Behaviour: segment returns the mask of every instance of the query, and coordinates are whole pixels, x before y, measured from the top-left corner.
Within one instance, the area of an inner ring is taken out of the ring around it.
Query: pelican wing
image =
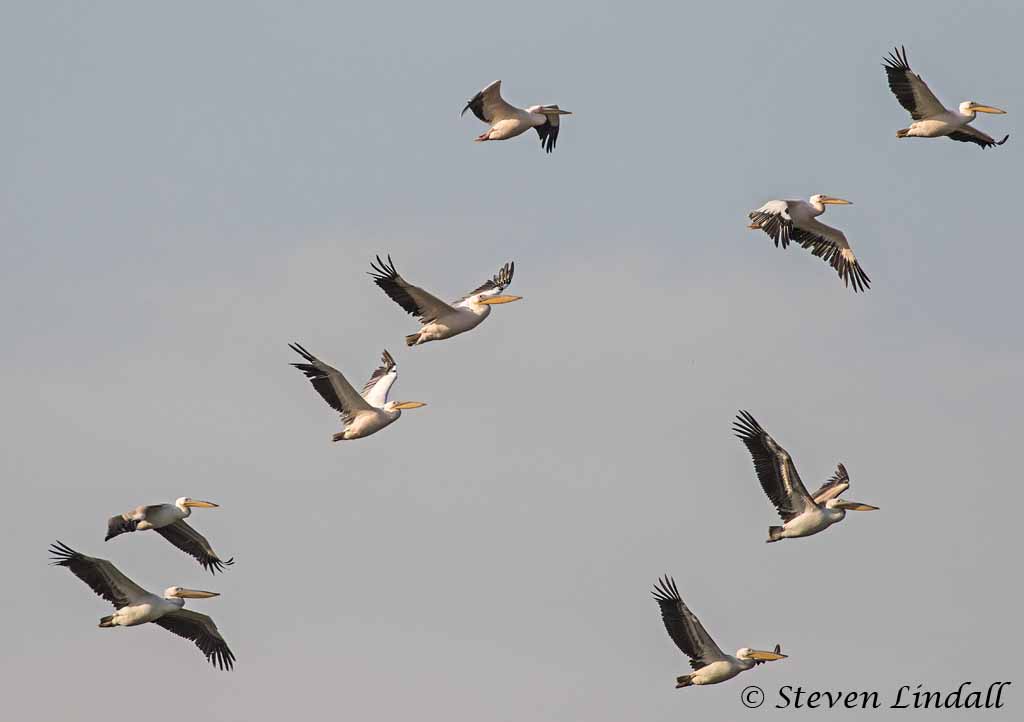
[[[166,526],[157,528],[154,530],[176,547],[198,560],[202,567],[213,573],[222,572],[224,566],[230,566],[234,564],[233,558],[222,561],[214,551],[206,538],[189,525],[183,519]]]
[[[150,509],[159,508],[161,505],[152,505],[148,506],[139,506],[127,512],[111,517],[108,521],[108,530],[104,541],[109,541],[110,539],[123,533],[128,533],[136,531],[139,522],[145,520]]]
[[[837,229],[820,222],[816,219],[810,219],[805,221],[791,232],[791,238],[804,248],[812,251],[812,255],[822,258],[834,269],[847,287],[852,285],[854,292],[864,291],[870,288],[870,279],[861,267],[844,234]]]
[[[905,48],[901,48],[892,50],[889,56],[885,58],[884,67],[886,71],[890,88],[902,106],[909,112],[914,120],[921,120],[947,111],[919,75],[912,71],[908,63]]]
[[[392,299],[411,315],[415,316],[424,324],[435,320],[439,317],[454,312],[452,307],[426,291],[405,281],[398,273],[389,254],[386,264],[378,255],[375,264],[371,263],[372,270],[370,274],[376,284]]]
[[[850,481],[848,473],[844,465],[840,462],[834,475],[819,488],[812,495],[816,504],[823,505],[829,500],[840,496],[850,487]]]
[[[966,125],[953,132],[948,134],[947,137],[953,140],[964,142],[972,142],[977,144],[984,149],[985,148],[997,146],[1004,144],[1008,139],[1009,135],[1005,135],[1000,141],[995,141],[993,137],[969,125]]]
[[[130,605],[147,596],[148,592],[124,575],[109,561],[84,555],[72,549],[58,540],[50,548],[52,564],[66,567],[76,576],[87,584],[97,595],[110,602],[118,609]]]
[[[468,101],[461,114],[462,115],[469,109],[479,120],[492,125],[501,120],[517,117],[518,109],[506,102],[501,96],[501,80],[496,80],[475,95]]]
[[[547,153],[551,153],[555,147],[560,127],[559,115],[551,114],[545,114],[546,122],[542,125],[534,127],[540,139],[542,146]]]
[[[369,404],[376,407],[383,407],[387,402],[389,392],[397,377],[397,364],[387,350],[383,350],[381,364],[373,373],[364,386],[362,394]]]
[[[514,262],[508,262],[490,279],[489,279],[472,291],[456,301],[456,304],[469,298],[479,294],[485,294],[491,296],[502,293],[512,280],[514,272]]]
[[[181,637],[193,641],[210,663],[222,670],[232,670],[235,658],[213,620],[209,616],[186,609],[179,609],[166,614],[154,621],[154,623]]]
[[[787,522],[815,506],[814,500],[809,494],[803,484],[788,452],[776,443],[752,416],[748,411],[741,411],[738,415],[733,427],[734,431],[747,447],[753,459],[756,473],[763,489],[776,508],[783,522]]]
[[[780,244],[784,248],[788,248],[794,228],[790,212],[793,205],[799,201],[783,200],[772,200],[747,215],[751,221],[750,227],[762,229],[774,242],[777,248]]]
[[[679,649],[691,659],[691,667],[696,670],[714,662],[726,659],[726,656],[706,631],[703,626],[682,600],[673,579],[667,576],[657,581],[652,594],[659,605],[666,630]]]
[[[291,364],[306,375],[315,389],[329,405],[341,414],[346,424],[360,411],[371,411],[372,407],[348,382],[338,370],[319,360],[299,344],[295,343],[289,346],[309,362],[305,364],[297,363]]]

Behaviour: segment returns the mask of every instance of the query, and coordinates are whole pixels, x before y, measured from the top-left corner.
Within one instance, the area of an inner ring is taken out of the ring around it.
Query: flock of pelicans
[[[134,626],[151,622],[194,642],[210,662],[222,669],[232,669],[235,658],[211,617],[184,609],[185,599],[213,598],[217,593],[175,586],[165,590],[162,596],[143,589],[106,560],[83,555],[59,541],[50,546],[54,564],[64,566],[115,607],[114,613],[100,619],[99,627]],[[782,519],[782,525],[768,527],[768,542],[814,535],[845,519],[846,511],[876,511],[876,506],[841,499],[851,482],[844,464],[813,494],[806,489],[789,454],[764,429],[749,412],[740,411],[732,428],[751,454],[759,483]],[[390,257],[385,261],[378,256],[369,271],[374,282],[400,307],[419,320],[420,329],[404,338],[408,347],[446,339],[474,329],[488,317],[492,307],[521,299],[504,293],[513,280],[514,263],[507,263],[489,280],[451,304],[402,278]],[[397,364],[385,349],[380,364],[359,393],[339,371],[296,343],[290,346],[304,361],[291,364],[306,376],[316,391],[341,417],[343,429],[333,435],[333,441],[354,440],[377,432],[399,419],[403,410],[425,406],[418,401],[388,401],[388,395],[397,378]],[[856,292],[868,289],[870,282],[842,232],[816,220],[829,204],[849,204],[845,200],[817,193],[808,200],[772,200],[749,214],[751,228],[764,230],[778,246],[796,242],[830,264],[845,284]],[[743,647],[733,655],[725,654],[682,600],[673,579],[666,577],[658,580],[653,592],[669,636],[690,660],[693,673],[677,677],[677,687],[720,683],[765,662],[786,658],[777,644],[771,652]],[[905,49],[896,49],[884,61],[890,89],[915,122],[897,132],[897,137],[946,137],[987,147],[1004,144],[970,126],[977,112],[1002,114],[1003,110],[973,102],[962,102],[956,111],[945,108],[908,64]],[[109,519],[106,540],[127,533],[152,529],[214,574],[235,562],[219,558],[208,541],[185,521],[194,508],[215,508],[217,504],[182,496],[172,504],[143,505]],[[510,105],[500,96],[500,80],[478,92],[464,107],[490,126],[476,141],[505,140],[535,129],[546,153],[555,149],[561,116],[571,114],[555,105],[537,105],[524,109]]]

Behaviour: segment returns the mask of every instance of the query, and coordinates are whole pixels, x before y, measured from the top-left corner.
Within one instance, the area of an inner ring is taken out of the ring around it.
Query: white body
[[[373,434],[389,425],[398,419],[402,414],[401,409],[375,408],[371,410],[358,411],[354,414],[351,421],[346,425],[345,430],[334,436],[336,440],[351,440],[361,438]]]
[[[117,609],[112,616],[110,626],[134,626],[154,621],[171,612],[184,607],[184,600],[177,598],[164,598],[148,592],[142,598],[135,600],[130,605]]]
[[[743,672],[753,668],[756,663],[751,659],[743,659],[727,654],[725,658],[702,667],[690,675],[690,683],[694,685],[702,685],[715,684],[729,680]]]
[[[814,507],[784,524],[780,536],[786,538],[804,537],[814,535],[843,520],[846,515],[846,510],[840,509]]]
[[[548,121],[546,115],[514,107],[510,111],[513,117],[505,117],[493,123],[487,133],[483,134],[482,139],[486,136],[486,140],[503,140],[515,137],[533,128],[545,125]]]
[[[474,328],[484,321],[491,312],[491,306],[477,303],[468,299],[453,306],[454,312],[446,314],[423,325],[419,332],[419,337],[414,346],[430,341],[447,339],[470,330]]]
[[[786,203],[788,207],[786,209],[794,224],[798,227],[806,227],[811,221],[825,212],[825,205],[818,200],[812,199],[808,201],[804,200],[792,200],[783,202],[777,201],[771,201],[762,208],[766,208],[773,204]]]
[[[973,111],[945,110],[940,113],[912,123],[901,137],[922,137],[927,138],[942,137],[965,127],[975,119],[977,114]]]
[[[183,504],[185,498],[177,499],[176,504],[163,504],[146,507],[139,507],[137,511],[141,517],[137,526],[137,530],[147,530],[161,528],[167,526],[191,516],[191,508]]]

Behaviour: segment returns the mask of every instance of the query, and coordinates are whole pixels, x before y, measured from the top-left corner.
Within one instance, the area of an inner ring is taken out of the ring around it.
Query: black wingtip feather
[[[745,410],[740,410],[733,424],[733,430],[738,438],[744,441],[759,437],[765,433],[763,428],[749,412]]]
[[[672,603],[682,601],[673,578],[668,575],[664,575],[663,577],[659,577],[654,586],[651,594],[658,603]]]

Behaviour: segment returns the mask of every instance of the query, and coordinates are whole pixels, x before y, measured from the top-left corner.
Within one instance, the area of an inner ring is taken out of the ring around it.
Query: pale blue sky
[[[795,3],[758,4],[524,3],[500,12],[486,3],[92,3],[5,3],[0,30],[0,159],[0,322],[9,341],[0,352],[6,514],[0,664],[9,718],[97,720],[139,709],[156,722],[196,713],[218,721],[300,718],[599,721],[782,718],[793,713],[741,708],[743,686],[870,690],[1012,679],[1019,670],[1019,444],[1024,356],[1020,317],[1021,15],[1019,2]],[[160,629],[97,630],[109,607],[66,571],[46,566],[46,547],[54,538],[109,560],[151,590],[178,584],[223,592],[189,607],[214,616],[239,659],[233,674],[215,672],[189,644]],[[808,486],[847,463],[854,498],[881,506],[813,539],[765,546],[766,527],[778,521],[729,425],[737,409],[748,408],[793,455]],[[416,325],[364,275],[373,254],[389,252],[407,278],[457,298],[513,258],[521,303],[498,308],[476,333],[409,351],[401,341]],[[361,383],[386,346],[401,367],[395,397],[429,402],[374,438],[332,446],[337,420],[290,364],[296,339]],[[745,230],[746,213],[766,200],[820,192],[853,200],[824,217],[847,233],[874,287],[855,297],[821,261]],[[781,643],[791,657],[714,688],[672,689],[688,665],[665,634],[648,589],[666,572],[724,649]],[[977,127],[1011,141],[994,151],[942,140],[896,141],[908,118],[887,89],[880,59],[896,43],[945,103],[990,102],[1010,114],[979,117]],[[101,541],[109,514],[185,495],[216,500],[223,508],[195,513],[195,525],[238,564],[215,580],[154,534]],[[549,157],[532,134],[506,143],[473,144],[483,125],[458,113],[468,96],[498,77],[513,104],[556,103],[572,111]]]

